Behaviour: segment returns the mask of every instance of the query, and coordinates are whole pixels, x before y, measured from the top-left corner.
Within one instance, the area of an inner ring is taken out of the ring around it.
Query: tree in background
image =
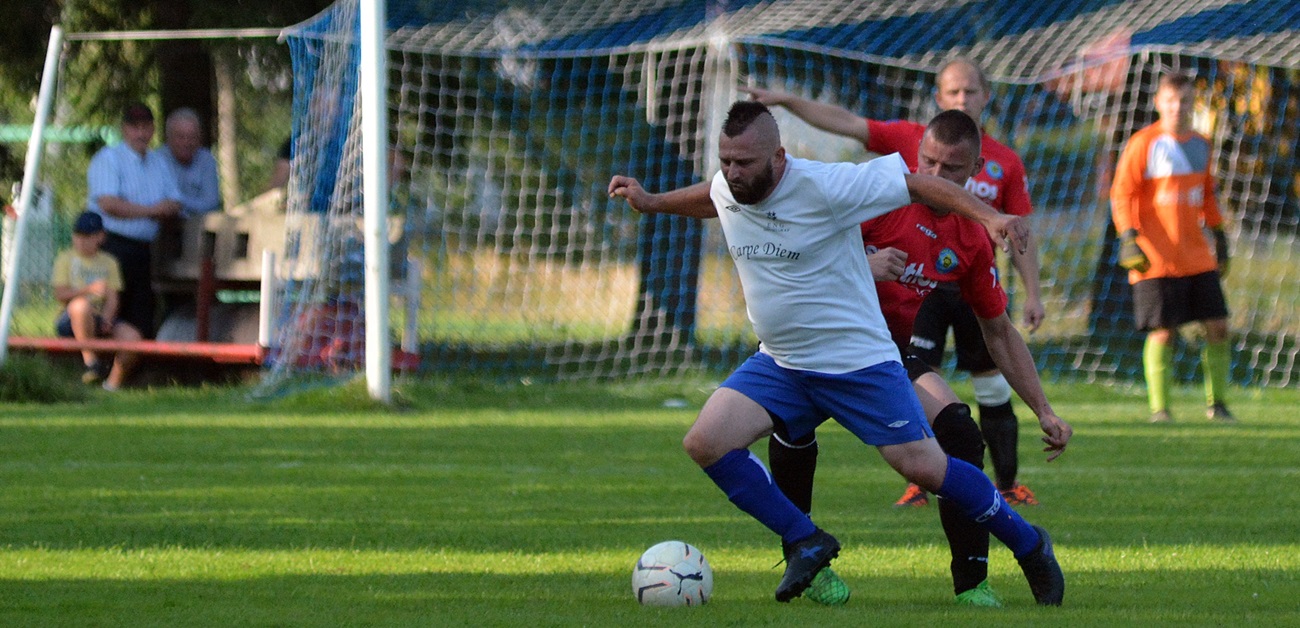
[[[141,40],[126,42],[77,42],[71,44],[61,76],[58,118],[62,126],[115,127],[124,104],[143,99],[161,116],[183,105],[198,111],[208,127],[209,142],[215,141],[219,77],[217,71],[223,59],[242,62],[251,59],[257,76],[235,76],[231,81],[274,86],[282,82],[286,95],[290,85],[273,77],[290,75],[288,52],[266,40],[254,47],[234,40]],[[307,19],[331,4],[331,0],[279,0],[273,2],[238,0],[217,3],[194,0],[6,0],[6,18],[0,21],[0,125],[27,125],[32,122],[49,33],[54,23],[62,26],[66,33],[132,30],[283,27]],[[289,111],[267,114],[258,99],[245,99],[232,107],[234,137],[225,142],[237,147],[241,188],[256,191],[268,171],[278,146],[289,133]],[[82,166],[99,146],[92,142],[78,147],[51,148],[69,158],[54,184],[61,206],[77,205],[75,180],[85,175]],[[12,184],[21,179],[25,144],[0,144],[0,196],[7,195]],[[245,65],[227,63],[235,75]]]

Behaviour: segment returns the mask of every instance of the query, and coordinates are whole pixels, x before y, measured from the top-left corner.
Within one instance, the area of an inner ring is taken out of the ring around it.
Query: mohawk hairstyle
[[[754,121],[764,114],[772,115],[767,106],[757,101],[742,100],[734,102],[729,110],[722,129],[723,133],[728,137],[736,137],[745,132]]]
[[[927,126],[927,132],[936,140],[942,144],[952,146],[965,142],[975,149],[977,156],[980,152],[982,139],[979,127],[971,117],[962,111],[954,109],[944,111],[933,117]]]

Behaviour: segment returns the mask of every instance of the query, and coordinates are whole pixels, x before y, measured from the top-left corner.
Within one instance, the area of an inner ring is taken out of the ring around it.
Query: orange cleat
[[[909,483],[905,492],[894,504],[895,507],[923,507],[928,505],[929,501],[927,492],[916,484]]]
[[[1019,505],[1037,506],[1039,503],[1032,491],[1022,484],[1017,483],[1009,489],[1000,490],[1001,494],[1007,503],[1014,506]]]

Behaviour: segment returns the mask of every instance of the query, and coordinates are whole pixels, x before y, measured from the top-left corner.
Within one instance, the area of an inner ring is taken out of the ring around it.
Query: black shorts
[[[1172,329],[1189,322],[1228,318],[1228,312],[1218,271],[1214,270],[1192,276],[1156,278],[1142,280],[1132,286],[1136,327],[1140,331],[1150,331],[1158,329]]]
[[[935,372],[924,360],[914,354],[909,347],[901,347],[900,345],[899,349],[903,366],[907,374],[909,381],[914,382],[925,374]]]
[[[952,327],[958,369],[969,372],[983,372],[997,368],[985,344],[982,330],[971,307],[963,301],[956,284],[941,284],[926,297],[918,311],[914,324],[909,351],[934,368],[939,368],[942,364],[948,328]]]

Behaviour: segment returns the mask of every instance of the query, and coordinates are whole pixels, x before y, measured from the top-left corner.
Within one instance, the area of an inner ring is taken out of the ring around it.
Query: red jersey
[[[955,214],[939,216],[923,204],[913,204],[862,223],[861,230],[867,254],[890,246],[908,254],[905,271],[897,281],[876,282],[881,309],[894,340],[904,347],[910,340],[915,318],[922,301],[941,282],[954,282],[959,286],[962,298],[980,318],[991,319],[1006,313],[1008,301],[999,279],[992,247],[986,230],[978,224]]]
[[[1025,168],[1022,161],[1013,150],[984,134],[982,138],[981,149],[984,165],[980,172],[966,182],[965,186],[968,191],[1002,213],[1026,217],[1033,211],[1027,188]],[[899,153],[914,173],[918,167],[918,150],[925,131],[925,125],[907,121],[895,121],[885,122],[867,119],[869,141],[866,145],[867,150],[880,154]]]

